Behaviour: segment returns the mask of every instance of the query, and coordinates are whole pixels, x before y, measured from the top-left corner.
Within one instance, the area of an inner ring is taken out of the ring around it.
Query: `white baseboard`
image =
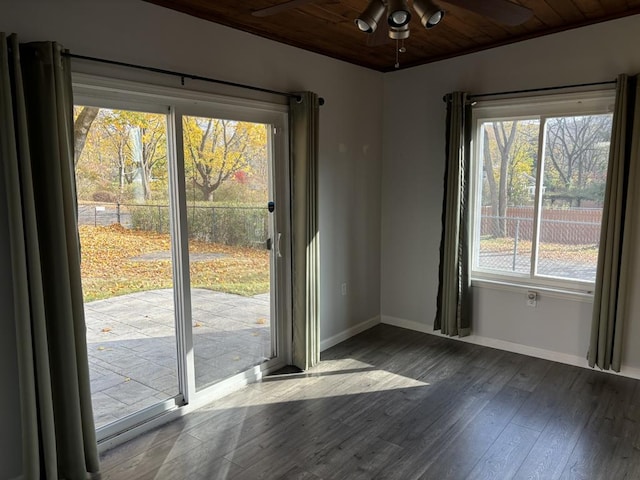
[[[381,322],[380,316],[375,316],[343,331],[333,336],[323,340],[320,343],[320,350],[321,352],[348,339],[349,338],[373,327]]]
[[[534,357],[579,367],[591,369],[588,365],[586,358],[569,354],[539,348],[497,339],[475,335],[470,335],[466,337],[447,337],[455,340],[493,348]],[[433,330],[433,324],[424,324],[417,322],[383,315],[381,318],[381,323],[430,334],[441,336],[438,332]],[[640,368],[626,367],[622,366],[621,372],[615,372],[608,370],[603,372],[636,379],[640,379]]]
[[[389,316],[383,315],[381,317],[381,323],[399,327],[424,333],[434,334],[433,324],[425,324],[417,322]]]

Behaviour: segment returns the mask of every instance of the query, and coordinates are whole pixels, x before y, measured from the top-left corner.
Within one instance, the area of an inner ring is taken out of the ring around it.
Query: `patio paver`
[[[178,394],[176,347],[173,306],[173,291],[168,289],[135,293],[87,303],[85,307],[88,352],[95,423],[99,427]],[[194,359],[197,389],[205,387],[263,362],[271,356],[270,314],[269,293],[247,297],[201,289],[192,289]]]

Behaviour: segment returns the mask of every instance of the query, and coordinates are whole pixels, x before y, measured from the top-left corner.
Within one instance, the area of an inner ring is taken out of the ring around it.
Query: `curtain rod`
[[[282,96],[289,98],[294,98],[300,101],[301,97],[296,94],[278,91],[260,87],[207,77],[198,75],[152,67],[100,58],[63,52],[62,55],[70,58],[95,62],[124,67],[168,75],[180,77],[184,86],[184,78],[229,86]],[[323,106],[325,102],[323,98],[319,98],[319,104]]]
[[[611,80],[609,81],[595,82],[578,84],[574,84],[558,86],[554,86],[508,91],[474,94],[467,96],[471,100],[483,97],[489,97],[513,94],[530,93],[558,90],[564,89],[585,87],[607,85],[616,84],[618,80]],[[445,95],[442,100],[447,102],[447,95]]]
[[[617,80],[612,80],[608,81],[596,82],[587,83],[545,87],[528,89],[509,91],[498,92],[484,93],[472,95],[469,96],[470,99],[473,99],[481,97],[487,97],[504,95],[511,94],[529,93],[546,91],[564,89],[585,87],[615,84]]]

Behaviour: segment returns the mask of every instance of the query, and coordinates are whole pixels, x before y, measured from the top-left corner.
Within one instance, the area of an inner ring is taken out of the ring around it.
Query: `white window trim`
[[[72,73],[72,80],[74,99],[83,98],[100,98],[100,102],[113,104],[115,108],[122,107],[124,99],[129,107],[133,106],[137,107],[136,101],[142,108],[149,105],[165,105],[170,104],[177,107],[183,107],[194,114],[199,112],[203,115],[209,114],[213,110],[222,118],[240,121],[249,121],[267,123],[281,123],[274,119],[274,113],[286,114],[288,110],[288,105],[198,91],[169,87],[80,73]]]
[[[476,215],[480,192],[480,163],[478,159],[480,155],[481,143],[477,137],[479,126],[482,122],[489,120],[495,121],[538,118],[542,120],[554,116],[570,116],[609,113],[613,112],[615,99],[615,88],[601,90],[554,94],[481,101],[475,103],[472,112],[473,135],[471,142],[472,163],[471,170],[469,230],[470,234],[469,242],[470,260],[470,273],[472,285],[481,287],[520,291],[525,290],[545,291],[561,298],[580,298],[589,301],[593,298],[594,282],[590,282],[541,276],[537,276],[475,268],[474,263],[478,255],[476,237],[479,220]],[[539,189],[540,178],[536,179],[536,190]],[[541,174],[538,168],[537,177]],[[537,230],[537,217],[535,221]]]
[[[178,110],[181,115],[214,115],[219,118],[268,124],[273,127],[270,142],[278,144],[277,148],[282,158],[288,158],[288,105],[198,91],[162,86],[82,73],[72,73],[74,104],[78,104],[162,114],[171,117],[168,127],[176,127],[175,117]],[[291,362],[290,345],[284,341],[278,345],[278,357],[210,386],[196,390],[194,374],[192,337],[190,331],[181,337],[186,341],[178,351],[178,372],[181,392],[175,396],[97,429],[98,446],[101,451],[124,441],[157,425],[171,420],[176,415],[181,415],[257,380]],[[289,307],[291,303],[289,256],[285,256],[281,281],[288,287],[274,299],[281,308],[283,318],[279,322],[276,340],[291,338],[291,323]],[[289,199],[289,174],[288,169],[283,176],[276,179],[282,190],[282,198]],[[186,232],[186,215],[181,215],[181,231]],[[285,222],[283,236],[290,238],[289,227]],[[184,196],[184,187],[174,186],[173,190]],[[181,297],[181,304],[190,310],[190,303]],[[182,326],[189,324],[184,319],[187,312],[181,312]],[[180,128],[177,129],[176,142],[181,142]],[[168,141],[168,148],[176,149],[176,145]],[[174,172],[172,184],[178,180]],[[291,208],[285,200],[287,212]],[[180,280],[186,285],[185,277]],[[187,369],[185,362],[190,363]]]
[[[514,283],[501,280],[473,278],[470,285],[475,288],[496,290],[503,291],[507,291],[525,295],[532,291],[542,296],[584,303],[593,303],[593,290],[586,291],[578,290],[572,290],[567,288],[557,287],[549,287],[538,285],[529,285],[518,283]]]
[[[480,100],[474,103],[472,115],[474,123],[479,119],[510,119],[516,117],[526,118],[532,116],[555,116],[583,114],[597,112],[602,113],[607,112],[612,113],[614,108],[615,94],[613,89],[591,91],[522,97],[494,100]]]

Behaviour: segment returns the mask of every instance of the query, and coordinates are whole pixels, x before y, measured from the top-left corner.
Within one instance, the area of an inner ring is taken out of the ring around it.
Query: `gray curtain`
[[[19,45],[16,36],[0,35],[0,151],[4,181],[3,191],[7,198],[11,255],[14,303],[18,356],[22,431],[23,479],[85,479],[99,468],[91,401],[80,272],[80,262],[73,163],[73,110],[70,69],[59,45],[52,43],[36,43]]]
[[[588,360],[590,366],[620,371],[622,355],[623,329],[628,314],[625,305],[629,284],[629,271],[633,249],[632,226],[637,211],[632,204],[637,192],[640,139],[640,97],[638,89],[638,78],[620,74],[618,79],[603,214],[593,311],[593,315]]]
[[[437,298],[437,311],[433,328],[448,336],[466,336],[470,334],[471,324],[471,293],[469,273],[468,220],[468,192],[470,165],[471,112],[467,100],[467,94],[461,91],[446,95],[447,109],[446,140],[446,156],[444,190],[442,217],[442,234],[440,248],[439,283]]]
[[[289,114],[290,127],[292,246],[292,271],[293,294],[292,317],[293,329],[292,360],[294,365],[304,370],[318,364],[320,357],[319,310],[319,239],[317,199],[318,183],[317,161],[318,153],[318,129],[319,101],[316,94],[309,92],[299,93],[299,99],[291,98]]]

